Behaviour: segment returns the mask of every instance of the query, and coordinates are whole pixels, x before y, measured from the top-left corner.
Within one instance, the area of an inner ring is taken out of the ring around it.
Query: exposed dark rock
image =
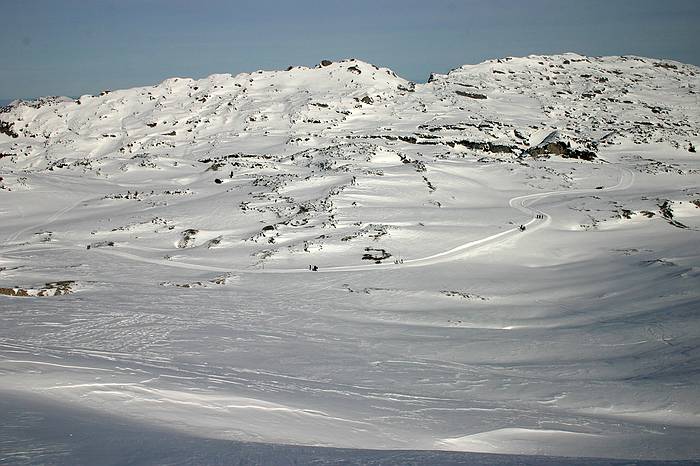
[[[14,124],[9,122],[0,121],[0,134],[4,134],[10,137],[14,138],[18,138],[19,136],[13,129]]]
[[[378,264],[382,262],[381,261],[393,256],[384,249],[376,249],[367,247],[365,249],[366,253],[362,257],[363,260],[371,260]]]
[[[357,67],[355,66],[351,66],[347,68],[347,70],[355,74],[361,74],[361,70]]]
[[[329,60],[325,59],[320,62],[321,66],[325,67],[331,65],[333,62]]]
[[[223,236],[218,236],[214,238],[208,241],[207,240],[206,246],[207,248],[211,248],[221,243],[223,239]]]
[[[596,154],[593,151],[573,149],[569,143],[564,141],[555,141],[543,144],[542,144],[527,150],[526,153],[534,156],[541,155],[559,155],[565,158],[571,158],[591,161],[596,158]]]
[[[188,229],[181,232],[182,236],[181,240],[177,243],[177,248],[185,248],[190,247],[194,244],[195,237],[200,231],[196,229]]]
[[[487,142],[476,142],[465,140],[461,140],[459,141],[453,141],[447,142],[447,146],[454,147],[458,145],[474,150],[478,150],[493,153],[512,153],[517,147],[511,146],[498,144],[494,144]]]
[[[41,287],[35,288],[9,287],[0,287],[0,295],[3,295],[17,297],[30,297],[34,296],[38,297],[53,296],[57,296],[69,294],[73,292],[74,281],[59,281],[47,283]]]
[[[526,136],[522,134],[519,130],[515,129],[513,131],[515,137],[523,141],[527,141],[527,140]]]
[[[487,299],[482,296],[474,294],[464,292],[460,291],[448,290],[442,290],[439,292],[446,296],[451,297],[457,297],[465,299],[478,299],[484,301]]]
[[[633,212],[631,210],[627,209],[621,209],[619,212],[619,214],[620,218],[629,219],[633,218],[632,217]]]
[[[658,62],[653,65],[655,67],[667,69],[675,70],[678,68],[677,66],[672,64]]]
[[[483,94],[467,92],[459,90],[456,90],[455,93],[461,96],[467,97],[469,98],[476,99],[480,100],[487,99],[487,96]]]
[[[569,143],[561,141],[555,141],[557,142],[552,142],[527,150],[532,155],[544,155],[549,154],[556,155],[560,155],[566,158],[573,158],[587,160],[593,160],[596,156],[596,154],[590,151],[572,149]]]
[[[662,215],[668,222],[670,224],[675,227],[683,229],[688,229],[688,226],[676,220],[674,220],[674,216],[673,211],[671,205],[671,201],[666,200],[658,206]]]
[[[665,200],[660,206],[659,204],[660,211],[664,218],[668,220],[672,220],[673,218],[673,212],[671,206],[671,204],[669,200]]]
[[[95,242],[87,245],[86,248],[87,249],[106,247],[112,247],[116,244],[112,241],[98,241],[100,242]]]

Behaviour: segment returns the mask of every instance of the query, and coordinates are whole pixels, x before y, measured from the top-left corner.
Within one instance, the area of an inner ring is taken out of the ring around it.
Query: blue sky
[[[290,64],[313,65],[321,60],[353,57],[391,68],[407,79],[424,82],[431,71],[444,72],[462,64],[510,55],[572,51],[592,55],[632,54],[673,59],[700,65],[700,0],[423,0],[419,1],[361,0],[275,0],[236,1],[204,0],[3,0],[0,33],[0,99],[49,95],[79,95],[109,89],[154,84],[170,76],[202,77],[211,74],[286,68]]]

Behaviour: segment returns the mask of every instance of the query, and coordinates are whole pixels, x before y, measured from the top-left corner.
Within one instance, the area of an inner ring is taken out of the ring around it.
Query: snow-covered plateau
[[[355,60],[247,74],[168,79],[158,85],[69,98],[16,101],[0,111],[0,399],[20,398],[67,409],[88,409],[115,423],[136,423],[202,439],[382,450],[442,450],[508,454],[662,460],[700,460],[700,237],[700,68],[676,62],[630,56],[595,58],[566,54],[493,60],[434,75],[424,85],[406,81],[388,69]],[[42,453],[10,428],[6,410],[0,462],[30,462]]]

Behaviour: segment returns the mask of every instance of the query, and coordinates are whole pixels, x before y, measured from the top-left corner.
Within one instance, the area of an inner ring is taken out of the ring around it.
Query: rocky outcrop
[[[594,152],[587,150],[581,150],[573,149],[569,143],[562,141],[557,141],[548,143],[531,148],[526,151],[529,154],[534,156],[545,155],[558,155],[567,158],[579,159],[589,161],[593,161],[597,157]]]
[[[511,146],[500,144],[495,144],[487,142],[477,142],[465,140],[460,140],[456,141],[451,141],[446,143],[449,147],[461,146],[473,150],[478,150],[486,152],[495,153],[513,153],[517,149],[515,146]]]
[[[526,150],[525,153],[534,156],[539,156],[556,155],[565,158],[579,159],[589,161],[595,160],[597,156],[594,152],[583,147],[576,147],[562,134],[558,131],[553,131],[540,143]]]
[[[0,134],[4,134],[10,137],[14,138],[18,138],[20,136],[13,129],[14,124],[8,122],[0,121]]]
[[[363,260],[369,260],[373,261],[378,264],[383,260],[387,259],[393,255],[389,254],[385,249],[378,249],[366,247],[365,252],[362,257]]]
[[[477,93],[468,92],[457,90],[455,92],[456,94],[461,96],[479,100],[482,100],[487,99],[487,96],[483,94]]]
[[[196,229],[188,229],[181,233],[182,237],[177,244],[177,248],[183,249],[185,248],[192,247],[194,244],[196,236],[200,231]]]
[[[57,296],[69,294],[73,292],[75,283],[74,281],[59,281],[55,282],[51,282],[39,287],[0,287],[0,295],[15,297],[36,297]]]

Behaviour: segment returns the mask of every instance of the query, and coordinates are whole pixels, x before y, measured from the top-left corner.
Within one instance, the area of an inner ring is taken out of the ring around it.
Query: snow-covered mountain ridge
[[[353,60],[200,79],[172,78],[154,86],[11,104],[0,111],[0,389],[4,389],[212,438],[378,449],[409,448],[629,458],[676,459],[700,458],[695,439],[700,431],[699,372],[700,189],[698,67],[665,60],[564,55],[498,59],[459,68],[421,84],[406,81],[388,69]]]
[[[206,155],[227,150],[232,144],[244,147],[251,136],[267,136],[268,144],[255,147],[257,153],[284,143],[286,153],[324,143],[339,143],[369,137],[400,137],[423,144],[487,143],[500,151],[517,153],[544,138],[540,133],[558,129],[592,149],[603,141],[609,144],[621,136],[637,143],[665,142],[687,150],[697,130],[697,102],[698,68],[690,65],[635,57],[588,58],[572,54],[547,57],[507,58],[459,68],[446,75],[432,75],[428,84],[414,84],[397,77],[392,71],[352,59],[314,68],[294,67],[289,70],[211,76],[204,79],[172,78],[152,87],[104,92],[97,96],[86,95],[77,100],[59,98],[17,103],[4,108],[1,121],[4,135],[18,138],[2,143],[4,157],[24,167],[49,167],[58,160],[56,154],[70,153],[61,161],[98,167],[110,159],[126,159],[145,150],[151,155],[170,154],[172,147],[188,146],[187,155]],[[376,127],[380,119],[385,127]]]

